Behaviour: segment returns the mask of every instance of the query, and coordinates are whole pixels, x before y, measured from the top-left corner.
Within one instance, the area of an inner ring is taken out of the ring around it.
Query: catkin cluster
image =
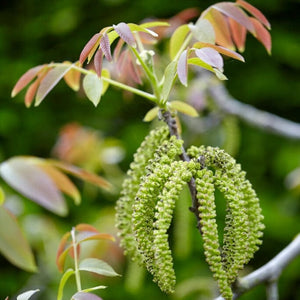
[[[191,158],[198,158],[206,167],[196,173],[197,196],[199,203],[199,215],[201,222],[206,259],[213,273],[215,278],[218,282],[221,293],[225,299],[232,299],[231,285],[237,277],[239,271],[251,259],[261,243],[262,231],[265,227],[262,223],[263,218],[258,198],[250,183],[245,177],[245,173],[232,157],[224,151],[217,148],[201,146],[203,147],[192,147],[187,151]],[[219,243],[219,237],[216,220],[216,213],[214,199],[214,191],[216,187],[223,193],[226,200],[226,210],[225,225],[222,246]]]
[[[169,293],[174,291],[175,283],[175,275],[172,256],[168,240],[168,230],[171,224],[175,204],[185,184],[191,181],[192,176],[195,180],[200,221],[206,259],[218,283],[222,296],[226,299],[232,299],[231,285],[237,277],[238,272],[251,258],[261,242],[262,231],[263,227],[261,211],[256,194],[241,168],[229,154],[217,148],[207,147],[191,147],[187,152],[192,160],[183,162],[177,159],[182,152],[182,140],[168,134],[168,128],[164,126],[150,132],[134,156],[134,160],[128,172],[128,178],[124,181],[121,196],[117,203],[117,226],[120,230],[121,244],[133,258],[144,264],[162,290]],[[226,200],[226,214],[223,241],[221,245],[216,218],[216,209],[214,195],[215,187],[223,193]]]

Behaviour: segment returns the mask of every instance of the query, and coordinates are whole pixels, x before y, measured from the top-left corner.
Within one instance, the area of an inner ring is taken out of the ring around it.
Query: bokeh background
[[[123,94],[111,87],[96,109],[81,93],[75,94],[62,82],[48,95],[46,100],[37,108],[26,109],[23,103],[23,93],[12,100],[10,96],[11,90],[20,75],[33,66],[52,61],[77,60],[82,48],[89,38],[102,27],[121,22],[137,22],[149,17],[168,18],[186,8],[197,7],[202,11],[215,1],[125,0],[62,0],[58,1],[16,0],[0,0],[0,162],[16,155],[33,155],[41,157],[54,156],[53,149],[62,127],[75,121],[97,135],[97,145],[101,158],[94,150],[92,162],[77,162],[93,171],[98,171],[114,182],[117,188],[115,194],[107,194],[88,185],[77,182],[83,194],[83,203],[77,208],[69,201],[70,212],[67,218],[61,218],[49,213],[11,190],[1,182],[8,196],[6,205],[16,214],[34,250],[40,270],[37,274],[29,274],[13,266],[0,256],[0,298],[13,297],[25,289],[40,288],[41,292],[34,299],[54,300],[56,296],[60,275],[55,266],[55,255],[60,237],[78,223],[90,223],[102,231],[114,234],[114,205],[120,184],[135,151],[152,125],[142,122],[143,115],[152,107],[149,103],[137,97],[124,99]],[[271,22],[273,43],[272,56],[267,55],[262,45],[249,36],[244,55],[246,64],[229,60],[225,65],[225,73],[229,79],[226,84],[231,94],[241,101],[300,123],[300,87],[299,74],[300,62],[299,1],[283,0],[254,0],[250,3],[260,8]],[[288,190],[285,184],[286,175],[300,166],[300,142],[269,134],[239,122],[240,137],[238,150],[235,156],[245,169],[261,200],[266,226],[263,245],[246,271],[261,266],[287,245],[300,230],[300,189]],[[167,296],[161,293],[149,276],[125,260],[118,246],[105,243],[90,246],[86,251],[107,260],[123,277],[109,280],[103,278],[87,277],[86,284],[108,284],[107,290],[99,292],[103,299],[211,299],[213,284],[209,270],[204,261],[201,240],[196,229],[194,220],[190,213],[184,213],[189,205],[187,196],[183,194],[181,208],[176,215],[171,236],[175,254],[175,267],[178,279],[178,290],[175,296]],[[280,299],[300,299],[300,257],[284,271],[279,283]],[[184,136],[196,143],[219,144],[217,129],[202,134],[184,131]],[[264,287],[258,287],[240,299],[265,299]],[[68,289],[72,290],[75,284],[70,283]],[[86,148],[85,155],[91,155]]]

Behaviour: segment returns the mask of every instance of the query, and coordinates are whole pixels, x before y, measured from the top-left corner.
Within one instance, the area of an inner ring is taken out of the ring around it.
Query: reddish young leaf
[[[208,47],[203,47],[205,48],[197,49],[195,50],[195,54],[202,60],[206,63],[220,70],[224,69],[223,68],[223,59],[219,52],[212,48]]]
[[[99,43],[99,39],[100,39],[102,35],[99,32],[92,37],[84,47],[80,55],[79,61],[81,65],[82,65],[89,55],[94,46]]]
[[[68,240],[71,235],[70,232],[66,232],[62,238],[61,238],[59,246],[57,251],[56,260],[56,264],[58,268],[59,271],[62,272],[64,267],[65,257],[62,257],[63,253],[65,252],[66,248],[69,243]]]
[[[99,233],[99,231],[93,226],[89,224],[82,223],[75,226],[75,228],[76,231],[87,231]]]
[[[188,72],[187,57],[188,51],[186,50],[184,50],[181,54],[178,61],[177,67],[177,71],[178,77],[180,81],[183,85],[187,86]]]
[[[108,34],[104,34],[101,39],[100,42],[100,46],[105,56],[108,61],[112,61],[111,51],[109,39],[107,35]]]
[[[194,48],[198,48],[209,47],[214,49],[220,53],[233,58],[241,61],[244,62],[244,57],[239,54],[235,52],[221,46],[217,46],[212,44],[206,43],[198,42],[193,45]]]
[[[78,91],[80,87],[80,83],[81,73],[80,71],[73,68],[72,68],[64,75],[64,79],[67,85],[75,91]],[[79,66],[80,64],[79,60],[78,62],[75,63],[75,66]]]
[[[28,70],[27,72],[22,75],[15,85],[12,91],[11,96],[12,97],[14,97],[26,86],[35,78],[45,65],[40,65],[38,66],[37,66]]]
[[[98,233],[87,231],[82,231],[77,234],[76,239],[77,243],[80,243],[89,240],[101,240],[105,239],[108,240],[115,241],[115,238],[109,234],[102,233]]]
[[[133,61],[131,58],[129,62],[128,61],[128,66],[127,70],[129,74],[128,75],[132,78],[134,82],[138,84],[142,84],[142,82],[141,75],[137,66]]]
[[[237,48],[240,52],[243,52],[245,48],[245,43],[246,39],[247,29],[243,26],[241,25],[233,19],[231,18],[229,18],[229,22],[230,28],[232,35],[233,40]]]
[[[219,11],[229,17],[234,19],[235,20],[240,24],[245,27],[252,33],[254,33],[254,27],[249,19],[249,17],[245,14],[243,10],[237,7],[234,3],[228,2],[222,2],[214,5],[211,7]]]
[[[59,65],[50,70],[42,80],[38,88],[35,101],[35,106],[38,106],[44,99],[47,95],[55,86],[65,75],[72,67],[72,65]]]
[[[94,57],[94,67],[96,72],[99,78],[100,77],[101,77],[102,70],[103,56],[103,52],[101,48],[99,48]]]
[[[119,56],[121,52],[122,47],[124,43],[125,42],[121,39],[118,40],[120,41],[118,41],[116,46],[114,50],[113,57],[114,57],[114,61],[117,62],[119,58]]]
[[[234,45],[232,41],[231,34],[229,26],[228,21],[229,18],[223,15],[222,13],[215,9],[210,9],[206,15],[205,16],[206,19],[210,21],[210,22],[213,26],[215,32],[216,38],[216,43],[229,49],[233,50],[235,49]]]
[[[135,39],[129,27],[126,23],[122,22],[116,25],[113,25],[114,30],[117,32],[121,39],[122,39],[129,45],[133,47],[137,46],[136,45]]]
[[[46,160],[51,163],[51,165],[62,170],[63,171],[81,179],[96,185],[105,189],[108,190],[112,189],[112,185],[102,177],[86,171],[77,167],[68,164],[60,161],[54,160],[50,159],[52,160]]]
[[[256,19],[251,17],[250,19],[254,26],[255,27],[256,37],[264,46],[269,54],[271,54],[271,49],[272,45],[271,38],[269,31]]]
[[[51,178],[56,185],[58,189],[62,191],[64,193],[74,199],[75,204],[79,205],[81,200],[81,197],[79,192],[75,185],[70,180],[67,176],[60,171],[53,167],[47,163],[43,163],[39,165]]]
[[[241,0],[237,0],[236,3],[240,6],[242,7],[255,17],[258,20],[266,27],[269,29],[271,29],[271,26],[269,22],[266,18],[262,13],[262,12],[255,7],[248,3],[248,2]]]
[[[37,90],[40,83],[40,79],[39,81],[38,79],[34,81],[28,88],[25,95],[25,105],[27,108],[31,105],[33,101]]]

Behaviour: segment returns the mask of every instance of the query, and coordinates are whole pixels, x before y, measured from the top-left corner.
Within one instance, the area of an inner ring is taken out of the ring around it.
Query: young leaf
[[[100,46],[105,56],[108,61],[112,61],[111,51],[109,39],[107,34],[104,34],[101,39],[100,42]]]
[[[208,47],[203,47],[205,48],[197,49],[195,50],[195,54],[202,60],[206,63],[218,69],[222,70],[223,68],[223,59],[221,55],[215,49]]]
[[[102,35],[99,33],[98,33],[94,35],[93,36],[84,47],[80,55],[79,61],[81,65],[82,65],[89,55],[91,51],[94,47],[94,46],[98,44],[100,39]]]
[[[4,207],[0,205],[0,251],[11,263],[20,268],[30,272],[35,272],[37,269],[32,252],[28,243],[21,230],[16,218]]]
[[[5,197],[5,196],[4,192],[1,186],[0,187],[0,206],[4,203]]]
[[[223,72],[216,68],[213,68],[214,70],[215,75],[219,78],[217,79],[223,80],[227,80],[228,79],[223,73]]]
[[[59,271],[62,272],[64,267],[65,260],[67,252],[64,254],[65,251],[68,246],[67,247],[69,237],[71,236],[70,232],[67,232],[61,239],[57,252],[56,259],[56,264],[58,268]]]
[[[194,48],[198,48],[209,47],[214,49],[220,53],[233,58],[241,61],[244,62],[244,57],[234,51],[228,49],[221,46],[217,46],[212,44],[199,42],[196,42],[193,46]]]
[[[184,50],[181,54],[178,61],[177,66],[177,71],[178,77],[181,83],[185,86],[187,86],[188,72],[188,64],[187,57],[188,51],[186,50]]]
[[[139,26],[143,28],[147,28],[160,27],[167,27],[171,25],[167,22],[161,21],[150,21],[152,22],[148,22],[140,24]]]
[[[214,29],[216,37],[216,43],[232,50],[236,50],[232,41],[231,34],[228,22],[228,19],[231,19],[225,16],[220,12],[219,11],[214,9],[210,9],[205,16],[205,20],[206,18],[212,25]]]
[[[243,11],[243,10],[237,7],[236,4],[229,2],[221,2],[211,6],[213,8],[219,11],[225,15],[233,19],[248,29],[248,31],[249,31],[254,34],[254,28],[248,17]]]
[[[110,79],[110,73],[108,69],[102,69],[101,76],[102,78],[106,78]],[[103,80],[102,94],[100,95],[104,95],[107,90],[109,86],[109,83],[107,81]]]
[[[112,189],[112,185],[102,177],[86,171],[77,167],[71,165],[57,160],[48,159],[47,161],[49,162],[55,167],[65,172],[81,179],[82,180],[86,181],[105,189],[108,190]]]
[[[72,65],[62,65],[55,67],[46,74],[46,75],[41,82],[37,91],[36,99],[35,102],[35,106],[38,106],[43,100],[46,96],[54,87],[64,76],[72,67]]]
[[[186,24],[179,26],[175,31],[171,37],[170,42],[170,56],[171,60],[173,60],[177,54],[181,47],[186,37],[190,31],[190,29],[188,25]]]
[[[88,292],[97,290],[102,289],[104,289],[108,287],[106,286],[100,285],[102,286],[97,286],[85,289],[84,289],[81,291],[87,293]]]
[[[71,300],[101,300],[103,299],[95,295],[90,293],[86,293],[81,291],[82,292],[78,292],[72,296]]]
[[[240,6],[246,10],[250,13],[266,27],[269,29],[271,29],[271,26],[269,22],[266,18],[261,12],[261,11],[256,8],[250,4],[245,1],[241,0],[237,0],[236,3]]]
[[[40,80],[38,79],[36,79],[28,88],[25,95],[25,105],[28,109],[32,103],[36,94],[36,92],[40,83]]]
[[[89,73],[84,77],[83,84],[83,88],[85,92],[88,99],[96,106],[97,106],[100,101],[101,98],[102,88],[103,87],[102,82],[98,77],[97,74]]]
[[[212,25],[208,20],[200,18],[196,23],[195,25],[189,25],[193,35],[195,38],[197,40],[201,42],[214,44],[215,42],[215,32]]]
[[[103,52],[101,48],[99,48],[94,57],[94,67],[96,72],[99,78],[100,77],[101,77],[102,70],[103,58]]]
[[[0,166],[0,174],[5,181],[11,186],[22,194],[38,204],[55,213],[62,216],[67,215],[67,208],[64,199],[51,178],[47,173],[28,158],[26,157],[15,157],[3,162]]]
[[[145,116],[143,120],[145,122],[149,122],[153,120],[157,115],[159,110],[159,107],[157,106],[153,108],[148,111]]]
[[[22,75],[15,85],[12,91],[11,96],[11,97],[15,97],[21,90],[31,82],[44,67],[44,65],[39,65],[28,70],[27,72]]]
[[[86,231],[82,231],[77,234],[76,239],[78,244],[88,240],[100,240],[104,239],[108,240],[115,241],[115,238],[109,234],[101,233]]]
[[[264,46],[269,54],[271,54],[271,49],[272,45],[271,38],[269,31],[257,20],[254,18],[250,17],[250,19],[255,28],[256,36],[256,37]]]
[[[71,197],[74,201],[76,205],[79,205],[81,201],[81,197],[79,192],[75,185],[70,180],[67,176],[60,171],[53,167],[48,163],[43,162],[40,166],[51,178],[59,190]]]
[[[63,298],[63,290],[65,285],[67,281],[75,272],[74,270],[70,268],[71,269],[66,270],[61,279],[60,282],[58,290],[57,300],[62,300]]]
[[[196,57],[195,57],[188,59],[188,64],[192,64],[198,66],[199,66],[210,71],[214,73],[214,70],[211,65],[210,65],[206,63],[202,60]]]
[[[148,29],[144,27],[133,23],[129,23],[128,26],[132,32],[142,32],[147,33],[153,36],[154,37],[158,37],[158,34],[153,31]]]
[[[80,87],[80,81],[81,73],[79,70],[72,68],[64,75],[64,79],[66,83],[69,87],[75,91],[78,91]],[[75,66],[79,66],[80,64],[80,62],[79,61],[74,64]]]
[[[87,231],[99,233],[99,231],[93,226],[89,224],[82,223],[75,226],[75,228],[76,231]]]
[[[17,300],[27,300],[31,298],[31,296],[40,291],[39,289],[35,289],[37,290],[33,290],[27,291],[17,296]]]
[[[232,38],[237,48],[240,52],[243,52],[245,48],[245,43],[246,39],[247,29],[243,26],[241,25],[233,19],[231,18],[229,18],[229,24],[232,35]]]
[[[129,27],[126,23],[122,22],[116,25],[113,25],[114,30],[115,30],[120,37],[122,39],[129,45],[133,47],[137,46],[136,45],[135,39]]]
[[[169,103],[170,107],[177,111],[178,111],[185,114],[193,117],[197,117],[198,116],[198,112],[195,109],[195,108],[184,102],[180,101],[173,101]]]
[[[171,90],[172,89],[174,80],[175,80],[177,68],[177,64],[176,61],[171,61],[165,69],[163,86],[162,91],[162,99],[165,101],[163,102],[167,101],[168,98]]]
[[[116,273],[110,265],[103,261],[99,259],[93,258],[87,258],[83,260],[82,260],[79,265],[79,270],[84,271],[86,271],[98,274],[99,275],[109,276],[112,277],[116,276],[120,276],[120,275]]]

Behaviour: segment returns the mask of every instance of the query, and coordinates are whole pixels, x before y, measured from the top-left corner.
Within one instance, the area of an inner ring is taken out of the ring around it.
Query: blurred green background
[[[10,95],[12,87],[20,76],[32,66],[53,61],[77,60],[82,48],[89,38],[102,27],[121,22],[137,22],[149,17],[168,18],[185,8],[197,7],[203,10],[216,1],[124,0],[62,0],[58,1],[16,0],[2,0],[0,6],[0,161],[16,155],[30,155],[49,157],[60,130],[66,124],[75,121],[82,125],[102,132],[102,139],[113,137],[121,141],[126,156],[112,172],[101,167],[102,172],[113,179],[118,186],[132,158],[134,152],[149,130],[149,125],[141,120],[151,105],[142,99],[122,99],[122,94],[112,88],[105,95],[97,109],[80,94],[75,94],[62,82],[48,95],[46,100],[37,108],[25,109],[22,94],[11,100]],[[268,57],[262,45],[249,36],[247,41],[244,64],[230,60],[225,65],[225,73],[229,79],[226,84],[231,94],[242,101],[300,123],[300,82],[299,74],[300,62],[299,1],[276,0],[254,1],[250,2],[263,11],[272,24],[273,54]],[[287,174],[300,166],[300,141],[293,141],[263,132],[240,122],[240,147],[236,157],[246,171],[261,200],[266,226],[263,245],[247,269],[257,268],[269,260],[294,238],[300,230],[300,191],[288,191],[284,183]],[[29,201],[17,196],[6,186],[5,190],[9,195],[7,204],[18,216],[36,254],[40,272],[33,276],[16,268],[0,256],[0,298],[13,297],[23,289],[40,288],[42,292],[33,299],[55,300],[60,275],[55,268],[55,256],[60,236],[78,223],[89,223],[106,232],[115,233],[113,226],[113,207],[118,194],[109,195],[79,182],[84,199],[81,207],[76,207],[70,202],[70,215],[66,218],[60,218],[51,214]],[[103,278],[87,277],[87,285],[96,282],[109,285],[108,289],[99,293],[105,299],[211,299],[209,292],[213,285],[209,271],[204,261],[201,243],[193,218],[187,211],[189,199],[182,194],[182,210],[178,211],[174,222],[172,238],[176,252],[175,265],[179,287],[177,297],[163,295],[151,280],[150,276],[136,270],[135,266],[127,264],[117,246],[97,245],[103,258],[108,260],[123,277],[108,281]],[[300,257],[284,271],[279,283],[280,299],[300,299]],[[197,135],[192,139],[198,143],[217,144],[213,131],[203,136]],[[264,287],[258,287],[240,299],[265,299]],[[182,134],[190,138],[193,132]]]

